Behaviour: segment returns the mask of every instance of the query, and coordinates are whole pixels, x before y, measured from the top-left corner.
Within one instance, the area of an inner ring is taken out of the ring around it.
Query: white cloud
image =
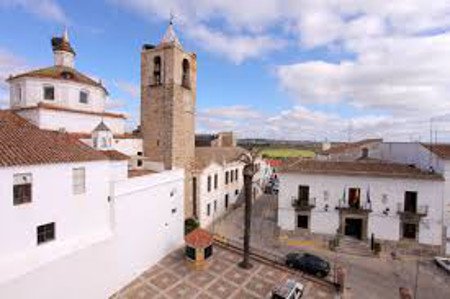
[[[54,0],[0,0],[0,7],[11,8],[18,8],[22,9],[43,19],[53,21],[64,24],[68,24],[68,18],[62,7]]]
[[[113,84],[117,87],[123,92],[124,92],[130,97],[134,99],[140,99],[140,87],[139,85],[134,83],[121,80],[116,80],[118,81],[113,81]]]
[[[221,54],[233,62],[239,64],[248,59],[255,58],[260,58],[276,50],[283,49],[286,45],[286,41],[274,38],[268,35],[227,35],[222,32],[212,30],[202,25],[188,26],[187,34],[190,38],[196,41],[199,45],[203,45],[207,51]]]
[[[232,119],[235,118],[240,119],[238,118],[245,119],[252,119],[261,117],[261,113],[257,111],[252,107],[243,105],[233,105],[235,106],[230,106],[210,108],[200,111],[200,115],[206,117],[230,118]]]
[[[398,115],[416,114],[431,115],[445,111],[450,111],[450,103],[447,98],[450,87],[450,69],[442,66],[450,65],[450,34],[443,34],[435,36],[419,37],[390,37],[378,38],[361,42],[349,42],[347,46],[356,52],[358,56],[356,60],[337,63],[328,63],[321,61],[313,61],[278,67],[278,76],[283,87],[294,95],[295,99],[302,103],[335,103],[344,102],[359,108],[379,108]]]
[[[9,102],[9,85],[5,80],[11,75],[19,72],[25,69],[26,65],[25,60],[4,49],[0,48],[0,108],[6,107]]]

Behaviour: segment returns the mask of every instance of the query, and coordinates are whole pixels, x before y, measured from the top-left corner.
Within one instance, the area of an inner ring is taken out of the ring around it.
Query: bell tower
[[[186,177],[185,186],[185,217],[192,217],[192,170],[195,157],[195,113],[196,91],[196,54],[185,52],[175,33],[172,22],[171,21],[162,40],[158,45],[144,45],[141,54],[141,128],[143,140],[144,155],[152,161],[164,163],[165,169],[184,168]]]

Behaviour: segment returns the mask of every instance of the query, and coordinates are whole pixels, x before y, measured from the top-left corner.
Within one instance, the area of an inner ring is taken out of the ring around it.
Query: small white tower
[[[73,49],[70,44],[67,27],[64,32],[62,37],[53,37],[51,43],[52,41],[52,46],[54,54],[54,62],[56,66],[62,66],[67,67],[74,68],[74,62],[76,53]]]
[[[113,134],[111,130],[107,127],[103,121],[101,121],[97,127],[93,130],[92,135],[93,148],[97,150],[112,150],[113,148]]]

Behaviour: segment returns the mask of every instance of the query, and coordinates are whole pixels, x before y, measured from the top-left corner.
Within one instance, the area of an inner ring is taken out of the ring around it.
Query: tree
[[[239,264],[240,268],[248,269],[252,267],[250,263],[250,247],[251,225],[252,203],[252,188],[253,178],[257,170],[255,166],[255,162],[259,155],[259,151],[253,149],[250,151],[245,153],[240,156],[240,161],[244,163],[243,175],[244,177],[244,191],[245,201],[244,224],[244,243],[243,260]]]

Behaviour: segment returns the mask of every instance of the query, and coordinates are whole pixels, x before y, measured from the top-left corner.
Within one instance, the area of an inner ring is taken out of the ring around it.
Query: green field
[[[268,158],[293,158],[298,157],[309,158],[313,158],[315,155],[314,151],[297,149],[283,148],[266,148],[261,151],[262,155]]]

